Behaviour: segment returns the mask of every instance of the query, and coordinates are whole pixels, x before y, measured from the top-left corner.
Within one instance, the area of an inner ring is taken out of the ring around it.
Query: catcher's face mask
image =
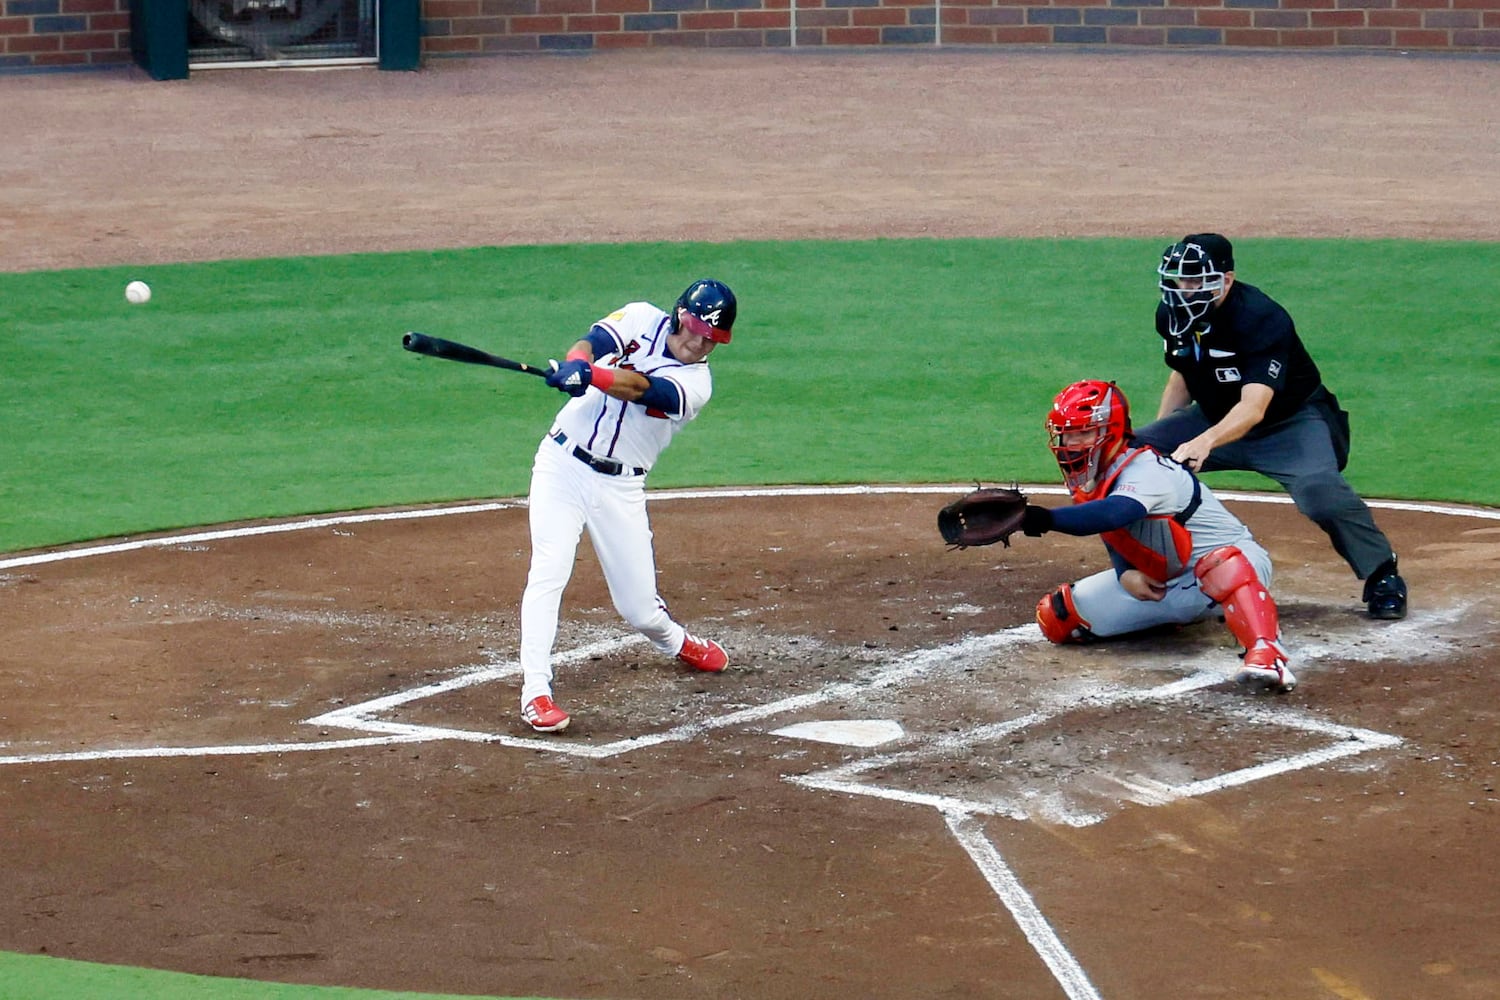
[[[1208,251],[1198,243],[1187,240],[1167,247],[1158,270],[1158,283],[1162,301],[1169,309],[1169,329],[1175,336],[1185,335],[1197,320],[1201,319],[1215,303],[1225,288],[1227,269],[1217,265]]]
[[[1123,394],[1113,383],[1090,380],[1072,384],[1056,397],[1046,423],[1050,447],[1062,472],[1066,486],[1075,493],[1088,493],[1096,487],[1101,470],[1121,447],[1130,429],[1128,405]]]
[[[1107,441],[1101,428],[1080,431],[1062,431],[1054,430],[1050,432],[1051,447],[1069,490],[1088,490],[1097,477],[1103,451]]]

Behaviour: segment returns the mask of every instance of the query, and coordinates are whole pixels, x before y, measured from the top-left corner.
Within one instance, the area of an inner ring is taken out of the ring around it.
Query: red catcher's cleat
[[[728,666],[727,654],[720,645],[712,640],[700,640],[689,634],[685,634],[683,646],[677,655],[680,660],[698,670],[706,672],[721,672]]]
[[[564,730],[570,722],[570,716],[559,708],[550,696],[543,695],[532,699],[523,709],[523,718],[537,732],[554,732]]]
[[[1290,692],[1297,685],[1297,679],[1289,668],[1286,655],[1276,644],[1263,639],[1256,643],[1255,647],[1244,655],[1243,665],[1236,675],[1235,680],[1244,686],[1280,693]]]

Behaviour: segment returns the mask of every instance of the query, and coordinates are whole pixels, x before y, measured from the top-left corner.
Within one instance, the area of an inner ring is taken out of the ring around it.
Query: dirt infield
[[[5,78],[3,268],[16,270],[266,255],[581,241],[902,236],[1174,236],[1209,225],[1233,235],[1494,239],[1500,226],[1500,60],[1251,54],[1007,52],[653,52],[442,62],[419,74],[204,71],[187,81],[153,84],[138,72]]]
[[[945,552],[933,528],[942,490],[867,490],[845,495],[681,491],[652,501],[663,593],[681,620],[726,644],[734,663],[724,676],[692,675],[623,631],[587,551],[566,597],[558,691],[575,722],[561,737],[536,737],[516,717],[516,615],[528,553],[524,506],[514,501],[188,536],[66,558],[0,559],[0,871],[11,891],[0,911],[0,949],[271,980],[435,991],[627,998],[987,997],[1479,1000],[1500,994],[1497,791],[1500,524],[1492,512],[1395,504],[1377,510],[1413,590],[1412,615],[1397,624],[1364,619],[1356,582],[1313,528],[1275,498],[1231,498],[1277,562],[1277,593],[1304,686],[1288,698],[1246,698],[1225,682],[1236,652],[1221,625],[1081,649],[1050,648],[1028,622],[1038,593],[1100,564],[1097,540],[1021,539],[1013,548]],[[132,73],[5,80],[41,133],[81,130],[64,152],[27,130],[2,153],[11,269],[521,241],[886,235],[1177,234],[1211,219],[1231,234],[1491,237],[1500,232],[1496,62],[1342,57],[916,53],[644,53],[440,64],[419,75],[206,72],[180,84],[150,84]],[[200,183],[228,170],[242,181],[229,191]]]

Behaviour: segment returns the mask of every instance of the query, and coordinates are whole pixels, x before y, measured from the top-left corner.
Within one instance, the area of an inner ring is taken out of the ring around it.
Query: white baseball
[[[149,285],[143,281],[135,280],[128,283],[125,289],[125,297],[131,304],[141,304],[150,300],[152,294]]]

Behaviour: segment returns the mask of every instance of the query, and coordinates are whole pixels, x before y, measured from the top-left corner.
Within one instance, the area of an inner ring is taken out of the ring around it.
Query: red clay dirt
[[[1266,497],[1232,500],[1277,562],[1276,590],[1303,686],[1288,698],[1247,698],[1227,682],[1237,651],[1217,622],[1127,642],[1058,650],[1027,624],[1039,593],[1102,564],[1097,540],[1019,539],[1012,548],[945,551],[934,518],[947,492],[868,491],[846,496],[657,496],[652,505],[663,592],[680,619],[730,649],[730,671],[700,676],[630,640],[585,547],[565,604],[557,694],[575,721],[561,736],[534,736],[516,715],[516,614],[528,553],[524,503],[482,504],[437,517],[327,522],[266,535],[223,535],[0,568],[0,875],[0,949],[258,979],[429,991],[623,998],[1051,997],[1474,1000],[1500,995],[1496,645],[1500,551],[1495,511],[1380,507],[1413,592],[1409,619],[1378,624],[1363,617],[1358,585],[1312,525]],[[158,85],[133,72],[8,79],[6,152],[1,153],[9,269],[560,240],[807,237],[1175,234],[1210,220],[1230,234],[1490,238],[1500,231],[1496,62],[1353,56],[890,52],[886,53],[649,53],[437,63],[421,74],[224,72]],[[777,733],[796,724],[844,721],[900,736],[871,747]]]

